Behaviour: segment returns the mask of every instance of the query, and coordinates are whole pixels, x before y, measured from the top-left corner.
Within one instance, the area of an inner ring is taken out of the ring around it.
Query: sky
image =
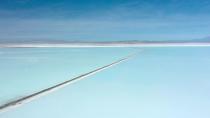
[[[210,11],[210,1],[206,0],[132,0],[43,0],[0,0],[0,40],[44,40],[62,40],[85,41],[95,41],[142,40],[184,40],[201,39],[209,36],[210,24],[210,15],[208,11]]]

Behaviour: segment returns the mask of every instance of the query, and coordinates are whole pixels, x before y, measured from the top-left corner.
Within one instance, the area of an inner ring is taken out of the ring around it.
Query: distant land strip
[[[0,43],[0,48],[55,48],[81,48],[102,47],[210,47],[210,41],[208,42],[184,42],[186,41],[176,42],[172,41],[172,42],[157,41],[139,42],[141,41],[134,42],[120,41],[118,42],[74,42],[56,43],[44,43],[46,42],[40,43]]]

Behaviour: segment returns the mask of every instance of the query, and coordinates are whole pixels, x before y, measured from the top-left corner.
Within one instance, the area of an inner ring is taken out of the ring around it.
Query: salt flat
[[[126,55],[143,49],[144,51],[136,57],[131,60],[121,64],[103,72],[93,76],[86,80],[79,82],[29,103],[23,106],[0,115],[4,118],[27,118],[34,114],[38,117],[49,117],[53,118],[70,116],[73,117],[124,117],[134,117],[138,116],[146,118],[157,117],[167,118],[172,116],[182,118],[194,116],[206,118],[210,115],[208,109],[210,105],[210,98],[209,89],[210,77],[209,73],[210,69],[210,62],[209,47],[184,47],[180,48],[172,47],[168,48],[69,48],[26,48],[10,48],[12,49],[5,48],[1,49],[1,59],[0,63],[1,71],[1,76],[0,80],[1,88],[1,103],[23,96],[55,84],[87,71],[98,66],[104,65]]]

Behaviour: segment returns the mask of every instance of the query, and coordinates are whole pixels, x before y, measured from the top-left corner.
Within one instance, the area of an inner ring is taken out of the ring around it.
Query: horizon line
[[[6,43],[0,44],[0,48],[55,48],[84,48],[107,47],[210,47],[210,42],[166,42],[162,41],[158,42],[156,41],[152,42],[131,42],[123,41],[117,42],[113,41],[115,42],[78,42],[60,43]]]

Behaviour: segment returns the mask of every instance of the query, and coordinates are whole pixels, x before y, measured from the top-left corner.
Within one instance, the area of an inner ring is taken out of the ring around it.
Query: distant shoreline
[[[150,41],[146,42],[126,42],[120,41],[122,42],[74,42],[56,43],[0,43],[0,48],[49,48],[53,47],[64,48],[74,48],[91,47],[89,48],[94,47],[92,48],[97,47],[210,47],[210,42],[174,42],[154,42]]]

